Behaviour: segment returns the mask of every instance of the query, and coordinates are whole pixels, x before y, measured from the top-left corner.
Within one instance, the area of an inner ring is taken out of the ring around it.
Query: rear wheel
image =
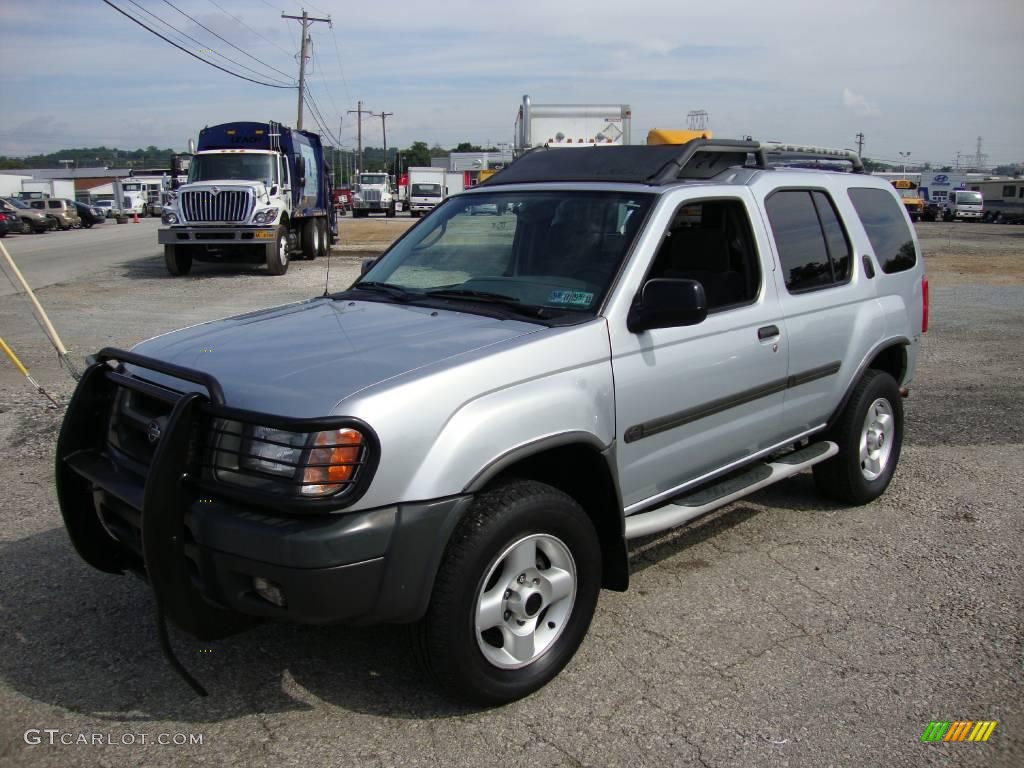
[[[325,219],[316,219],[318,229],[320,237],[319,239],[320,247],[317,253],[317,257],[324,257],[328,255],[330,248],[330,230],[328,221]]]
[[[289,264],[288,247],[288,235],[287,230],[283,227],[279,227],[275,243],[267,247],[266,262],[268,271],[273,275],[282,275],[286,273]]]
[[[321,230],[317,219],[310,218],[304,223],[302,229],[302,255],[305,260],[313,260],[319,255],[322,248],[321,244],[322,236]]]
[[[22,234],[28,234],[33,233],[34,229],[33,225],[30,219],[22,219]]]
[[[191,254],[186,251],[183,246],[165,245],[164,252],[165,265],[169,273],[173,276],[183,276],[189,274],[192,267],[193,260]]]
[[[840,451],[833,458],[813,466],[814,480],[820,493],[835,500],[852,504],[864,504],[878,497],[885,491],[893,476],[900,456],[903,433],[903,412],[899,386],[890,374],[876,369],[868,369],[855,387],[838,421],[826,438],[837,442]]]
[[[600,588],[601,556],[597,534],[585,512],[573,499],[557,489],[535,481],[513,481],[481,494],[453,533],[437,576],[427,614],[417,627],[418,653],[426,669],[453,697],[487,705],[505,704],[534,692],[555,677],[574,655],[590,624]]]

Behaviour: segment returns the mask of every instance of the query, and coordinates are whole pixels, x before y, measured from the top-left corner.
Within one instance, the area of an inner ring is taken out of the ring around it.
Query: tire
[[[583,509],[568,495],[543,483],[523,480],[506,483],[481,494],[454,530],[442,560],[426,614],[415,628],[417,653],[427,671],[452,698],[484,705],[500,705],[531,694],[555,677],[574,655],[591,622],[601,584],[601,551],[596,531]],[[480,606],[490,603],[491,610],[483,612],[482,627]],[[513,636],[521,640],[513,646]]]
[[[394,218],[396,215],[396,207],[394,203],[392,203],[387,210],[385,214],[387,218]]]
[[[890,374],[876,369],[868,369],[856,385],[837,422],[826,438],[837,443],[839,450],[837,455],[812,467],[817,490],[828,498],[854,505],[866,504],[881,495],[889,485],[898,464],[903,438],[903,408],[898,384]]]
[[[182,276],[187,275],[191,271],[193,260],[191,254],[185,251],[184,247],[172,245],[164,245],[164,255],[165,265],[171,276]]]
[[[266,262],[267,268],[270,274],[277,276],[285,274],[287,272],[289,264],[288,249],[288,235],[286,227],[279,227],[275,244],[267,247]]]
[[[30,219],[22,219],[22,227],[21,234],[30,234],[35,232],[35,230]]]
[[[321,249],[322,234],[317,219],[306,219],[302,227],[301,240],[302,259],[306,260],[312,260],[316,258]]]
[[[326,257],[330,250],[331,245],[330,240],[331,236],[328,219],[316,219],[318,228],[320,235],[320,247],[317,253],[317,257]]]

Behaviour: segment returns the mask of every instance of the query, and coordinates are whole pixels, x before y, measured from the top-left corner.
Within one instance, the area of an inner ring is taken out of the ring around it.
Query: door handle
[[[779,328],[775,325],[768,325],[758,329],[758,339],[762,341],[768,339],[779,336],[780,334]]]

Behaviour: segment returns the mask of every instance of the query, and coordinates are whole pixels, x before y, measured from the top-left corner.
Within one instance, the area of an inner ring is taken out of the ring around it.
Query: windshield
[[[189,170],[188,183],[194,182],[220,180],[244,180],[261,181],[269,187],[277,182],[277,169],[274,155],[264,154],[232,154],[197,155],[193,157]]]
[[[957,202],[961,204],[973,204],[978,205],[982,204],[982,195],[978,192],[969,191],[967,192],[957,192]]]
[[[492,192],[449,198],[399,242],[359,281],[398,287],[415,299],[434,291],[459,292],[465,299],[470,291],[478,301],[515,302],[516,308],[543,308],[546,315],[572,313],[591,315],[598,310],[652,203],[653,195],[638,193],[578,192],[555,191],[551,192]]]
[[[16,198],[12,198],[4,200],[14,207],[21,209],[29,209],[30,207],[21,201]]]
[[[359,177],[361,185],[385,185],[387,182],[387,176],[383,174],[379,174],[375,175],[363,175]]]
[[[411,194],[414,196],[441,196],[441,184],[427,184],[413,184]]]
[[[902,198],[909,199],[919,199],[920,197],[919,192],[915,189],[901,189],[897,190]]]

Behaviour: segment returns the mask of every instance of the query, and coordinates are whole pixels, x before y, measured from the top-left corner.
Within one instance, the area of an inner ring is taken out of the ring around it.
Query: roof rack
[[[853,173],[864,173],[865,169],[861,157],[857,152],[847,149],[836,149],[804,145],[787,144],[779,142],[759,142],[764,154],[804,159],[823,159],[844,161],[851,162]]]
[[[508,166],[477,186],[491,186],[548,181],[639,183],[658,186],[685,179],[711,179],[729,168],[738,166],[765,169],[769,168],[767,156],[844,160],[851,163],[855,172],[863,172],[863,165],[858,155],[853,151],[747,140],[695,139],[680,145],[638,145],[567,148],[538,147],[527,152]]]

